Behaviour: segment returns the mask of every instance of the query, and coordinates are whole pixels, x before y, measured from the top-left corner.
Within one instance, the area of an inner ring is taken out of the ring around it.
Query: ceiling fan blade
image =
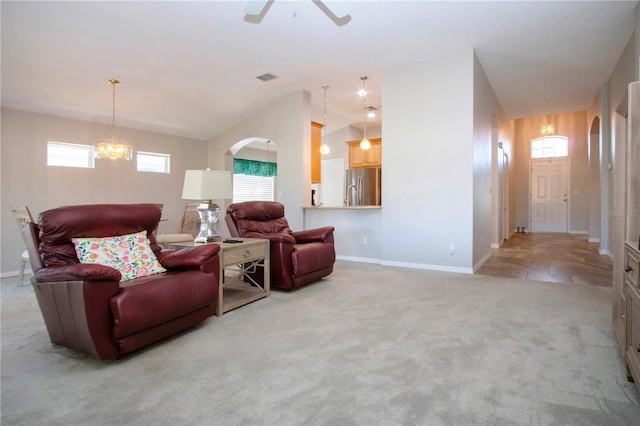
[[[245,13],[249,15],[256,16],[260,15],[266,7],[268,3],[273,0],[250,0],[246,2],[244,9]]]
[[[321,3],[324,7],[338,19],[342,19],[350,15],[350,10],[348,2],[344,1],[322,0],[314,0],[314,2],[320,6]]]

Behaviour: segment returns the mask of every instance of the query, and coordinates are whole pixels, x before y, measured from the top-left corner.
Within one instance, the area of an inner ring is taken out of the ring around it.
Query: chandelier
[[[363,88],[357,93],[363,97],[364,124],[364,129],[363,138],[360,143],[360,148],[363,150],[368,150],[371,148],[371,144],[367,137],[367,127],[366,129],[367,121],[367,116],[368,110],[367,112],[366,97],[367,93],[366,88],[366,81],[368,78],[367,76],[363,76],[359,78],[363,81]]]
[[[107,81],[112,85],[113,89],[112,107],[113,107],[111,139],[100,139],[97,145],[96,152],[96,158],[99,159],[122,160],[130,161],[133,156],[133,151],[132,146],[128,144],[126,140],[118,140],[115,135],[115,88],[119,81],[114,79],[111,79]]]
[[[554,127],[551,123],[550,115],[547,115],[546,118],[545,123],[541,128],[541,136],[548,136],[553,135],[554,131]]]
[[[546,124],[541,127],[541,135],[544,136],[553,135],[554,129],[553,125],[551,124]]]

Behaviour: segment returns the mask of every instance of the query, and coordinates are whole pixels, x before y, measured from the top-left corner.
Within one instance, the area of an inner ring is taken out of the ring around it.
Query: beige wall
[[[382,111],[384,111],[382,159],[383,169],[381,227],[383,264],[413,266],[463,272],[471,272],[473,252],[473,172],[474,105],[473,101],[474,53],[470,50],[455,55],[385,71],[383,81],[383,98]],[[455,253],[450,255],[449,243],[455,243]]]
[[[516,178],[516,226],[524,226],[529,230],[530,197],[529,199],[530,144],[531,140],[541,136],[540,129],[545,123],[550,122],[554,127],[554,134],[569,137],[569,154],[570,164],[569,187],[569,206],[568,227],[569,233],[581,233],[588,234],[589,226],[589,178],[588,155],[588,128],[586,111],[572,113],[540,116],[515,120]]]
[[[472,263],[475,267],[479,265],[491,255],[491,243],[498,244],[503,236],[502,198],[508,199],[508,194],[503,194],[503,179],[508,179],[504,170],[503,153],[512,158],[512,137],[508,120],[500,104],[476,55],[474,53],[474,80],[473,99],[474,103],[473,118],[473,256]],[[499,148],[499,142],[502,142],[502,148]]]
[[[310,147],[311,143],[310,96],[308,92],[301,91],[286,95],[273,104],[250,117],[209,141],[209,168],[229,170],[229,162],[225,163],[225,157],[231,147],[238,142],[248,138],[263,138],[271,140],[277,147],[278,154],[277,158],[278,174],[276,181],[276,200],[284,204],[288,222],[292,229],[299,230],[303,228],[303,214],[302,207],[311,205]]]
[[[177,232],[186,201],[181,199],[184,170],[189,169],[201,169],[206,167],[207,143],[202,141],[124,128],[116,128],[116,135],[129,141],[136,150],[171,154],[171,174],[137,173],[135,162],[117,162],[97,160],[95,169],[85,169],[47,166],[47,141],[53,141],[86,144],[96,143],[99,138],[111,135],[110,125],[99,124],[7,109],[1,109],[1,151],[2,203],[1,214],[1,273],[5,275],[19,271],[20,255],[25,247],[10,209],[11,205],[27,205],[35,216],[42,211],[62,205],[104,203],[130,203],[141,202],[164,203],[163,218],[168,219],[160,224],[159,232]]]

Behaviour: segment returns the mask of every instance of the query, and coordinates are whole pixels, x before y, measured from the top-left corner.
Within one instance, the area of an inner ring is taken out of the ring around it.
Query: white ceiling
[[[309,90],[313,104],[312,119],[322,121],[322,85],[328,85],[328,131],[362,120],[362,99],[355,94],[361,86],[360,76],[368,76],[368,104],[381,109],[383,70],[474,49],[508,118],[583,110],[591,104],[601,84],[608,79],[633,31],[636,1],[468,2],[408,1],[350,1],[351,20],[339,26],[317,5],[307,0],[291,1],[275,0],[258,24],[244,14],[244,1],[156,2],[1,2],[2,105],[6,107],[98,122],[111,123],[111,87],[106,80],[117,77],[116,125],[200,139],[212,138],[289,92]],[[280,77],[266,84],[255,77],[268,72]]]

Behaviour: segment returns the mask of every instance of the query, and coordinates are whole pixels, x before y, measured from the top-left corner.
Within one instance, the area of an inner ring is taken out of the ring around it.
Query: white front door
[[[544,159],[531,161],[531,232],[568,232],[568,161],[565,157],[561,159]]]

